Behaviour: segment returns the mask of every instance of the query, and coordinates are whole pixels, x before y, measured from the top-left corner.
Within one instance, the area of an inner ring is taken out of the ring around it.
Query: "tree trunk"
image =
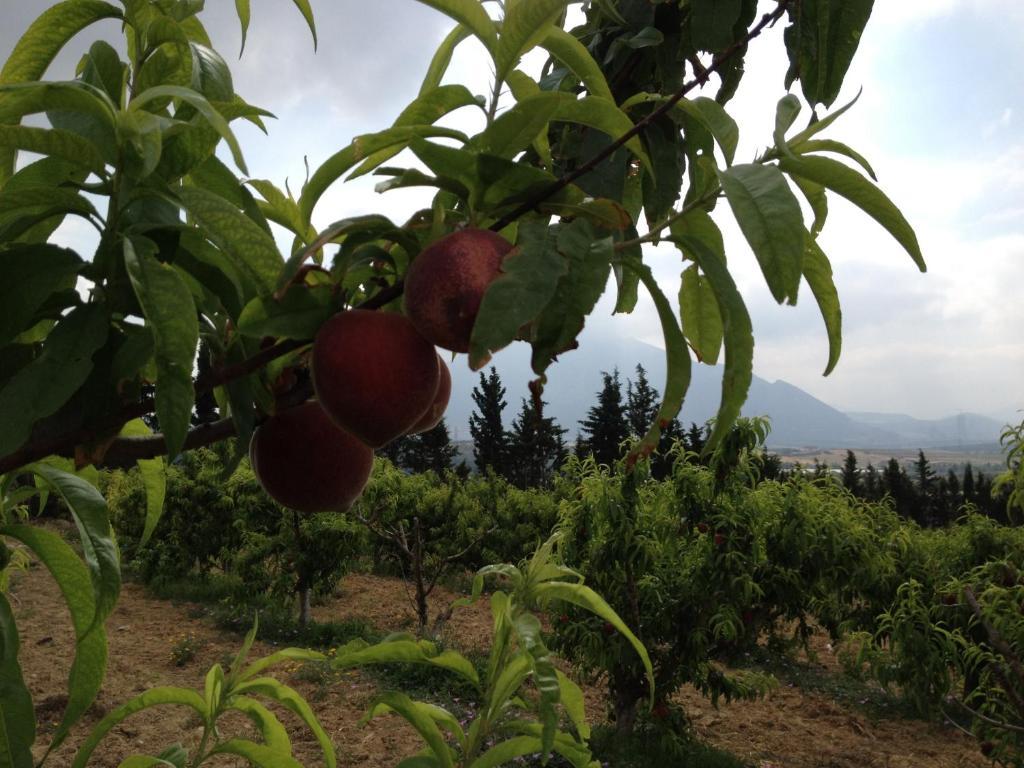
[[[620,737],[627,737],[633,734],[639,710],[640,704],[647,692],[647,682],[641,671],[638,676],[636,670],[629,667],[618,667],[613,669],[609,682],[609,692],[612,703],[616,734]]]
[[[427,601],[427,587],[425,583],[423,556],[423,542],[421,529],[418,517],[414,519],[413,538],[413,575],[415,586],[416,609],[421,634],[426,630],[429,620],[429,607]]]
[[[301,628],[305,628],[309,625],[311,614],[311,604],[310,599],[311,591],[307,585],[300,585],[297,591],[299,604],[298,615],[298,622]]]

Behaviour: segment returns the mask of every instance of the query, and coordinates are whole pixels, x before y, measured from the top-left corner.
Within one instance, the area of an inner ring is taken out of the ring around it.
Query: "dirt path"
[[[952,768],[987,766],[971,740],[954,731],[918,721],[891,719],[874,722],[822,695],[783,685],[763,701],[725,704],[716,710],[693,689],[684,689],[677,699],[690,715],[700,738],[760,768]],[[174,685],[201,688],[206,669],[217,661],[225,662],[237,649],[240,637],[210,627],[193,607],[150,599],[137,585],[127,585],[108,624],[111,652],[106,682],[96,704],[49,765],[68,766],[75,749],[106,712],[152,685]],[[338,750],[339,766],[391,767],[420,748],[414,733],[396,717],[381,718],[362,728],[357,724],[377,689],[371,677],[355,672],[325,689],[297,674],[297,665],[278,668],[278,677],[307,697]],[[37,707],[41,733],[51,734],[61,713],[73,640],[59,592],[42,568],[36,567],[15,583],[12,593],[22,638],[21,661]],[[400,581],[353,574],[342,581],[336,597],[314,609],[315,619],[365,618],[382,630],[402,631],[412,627],[413,613]],[[172,708],[161,708],[136,715],[114,730],[89,765],[115,767],[126,755],[140,751],[154,752],[175,741],[194,745],[199,733],[198,723],[185,712]],[[486,601],[458,611],[449,626],[451,642],[463,648],[484,648],[490,629],[490,612]],[[288,712],[278,713],[292,733],[296,756],[308,766],[320,765],[317,744]],[[189,633],[198,641],[196,657],[181,668],[172,663],[171,648]],[[587,689],[588,713],[594,721],[604,716],[601,690]],[[432,616],[457,596],[439,589],[432,601]],[[252,657],[274,652],[274,646],[257,642]],[[833,665],[825,651],[821,662]]]

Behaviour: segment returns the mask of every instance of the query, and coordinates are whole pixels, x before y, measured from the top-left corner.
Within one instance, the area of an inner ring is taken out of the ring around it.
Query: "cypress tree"
[[[709,432],[706,425],[700,426],[693,421],[685,434],[684,443],[687,450],[699,454],[704,450]]]
[[[625,412],[631,434],[635,437],[642,437],[652,425],[660,406],[660,398],[658,393],[649,383],[643,365],[637,364],[636,369],[637,379],[635,384],[631,380],[627,382],[627,394]]]
[[[841,478],[843,486],[848,490],[855,495],[860,495],[860,483],[856,456],[852,450],[847,450],[846,458],[843,465]]]
[[[477,469],[482,474],[489,467],[498,474],[504,475],[508,472],[509,449],[509,436],[503,425],[502,413],[507,404],[504,398],[506,391],[495,368],[492,366],[487,377],[481,371],[479,385],[472,390],[472,397],[477,409],[469,416],[470,431],[473,442],[473,454]]]
[[[598,395],[598,403],[589,409],[587,418],[579,423],[582,428],[584,449],[593,455],[598,463],[612,466],[621,456],[621,445],[629,435],[629,427],[623,402],[621,383],[618,370],[614,369],[613,375],[602,371],[603,386]]]
[[[969,461],[965,467],[962,485],[962,495],[965,503],[969,502],[973,503],[976,499],[975,482],[972,465]]]
[[[419,473],[429,471],[433,471],[440,475],[452,468],[452,463],[457,453],[456,447],[451,443],[449,430],[443,418],[435,427],[420,434],[404,438],[404,446],[402,452],[402,464],[411,471]]]
[[[567,431],[556,424],[554,418],[542,416],[544,402],[541,403],[542,411],[538,412],[532,399],[523,398],[520,412],[513,422],[510,437],[512,481],[521,488],[546,486],[553,474],[566,458],[566,449],[563,436]]]

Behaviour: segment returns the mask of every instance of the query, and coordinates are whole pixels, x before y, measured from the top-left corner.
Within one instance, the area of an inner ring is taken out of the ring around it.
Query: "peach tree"
[[[270,113],[235,94],[230,70],[201,23],[202,0],[62,0],[43,12],[8,54],[0,78],[0,536],[38,556],[62,588],[77,638],[65,712],[49,748],[62,742],[98,692],[107,659],[104,621],[117,601],[121,569],[103,498],[94,486],[96,468],[138,465],[148,489],[145,540],[160,517],[166,457],[234,436],[243,451],[256,431],[270,432],[264,487],[294,508],[344,507],[358,495],[369,471],[369,449],[414,428],[438,405],[440,373],[433,343],[466,353],[473,369],[516,339],[531,345],[538,400],[551,362],[570,350],[601,295],[612,286],[617,312],[632,312],[644,288],[663,327],[668,365],[664,403],[631,460],[649,455],[686,395],[692,362],[724,363],[721,406],[711,443],[719,442],[737,416],[752,378],[753,332],[716,220],[734,216],[776,301],[793,305],[804,282],[822,311],[829,338],[828,372],[840,352],[840,308],[828,258],[818,243],[832,193],[848,199],[876,221],[924,268],[917,238],[859,153],[825,133],[846,109],[831,109],[870,15],[872,0],[780,0],[761,10],[755,0],[603,0],[578,7],[567,0],[424,0],[454,23],[428,67],[417,97],[384,130],[356,137],[311,172],[297,196],[268,180],[251,178],[231,124],[242,119],[263,128]],[[802,101],[792,92],[780,99],[768,149],[747,163],[737,159],[739,127],[725,107],[741,82],[747,49],[767,28],[783,23],[790,67],[779,92],[798,83],[812,116],[796,129]],[[18,662],[18,634],[8,600],[0,595],[3,754],[13,766],[28,765],[35,732],[31,701]],[[404,222],[332,211],[322,231],[312,223],[330,186],[371,172],[382,178],[378,191],[423,186],[428,203]],[[65,79],[43,79],[59,50],[92,25],[108,18],[122,23],[123,46],[95,40]],[[445,78],[455,49],[474,37],[494,72],[492,88],[481,96]],[[34,496],[62,498],[80,531],[82,557],[54,533],[27,521]],[[670,299],[646,259],[645,246],[663,241],[678,248],[683,289]],[[55,245],[54,232],[66,218],[82,219],[98,231],[98,242],[86,252]],[[461,110],[479,114],[482,128],[469,135],[442,120]],[[216,420],[192,425],[197,397],[216,399]],[[523,57],[538,49],[548,56],[542,72],[531,72]],[[243,37],[250,23],[249,0],[235,0]],[[316,29],[309,0],[292,0],[314,34]],[[407,276],[426,300],[402,299]],[[295,412],[313,396],[326,410]],[[351,456],[341,468],[324,456]]]

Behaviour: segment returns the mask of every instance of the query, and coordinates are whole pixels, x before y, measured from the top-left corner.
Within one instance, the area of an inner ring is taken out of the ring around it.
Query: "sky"
[[[967,411],[1020,421],[1024,405],[1024,138],[1024,5],[1015,0],[878,0],[837,106],[863,91],[858,103],[827,134],[851,145],[870,159],[881,185],[915,227],[929,270],[922,275],[904,251],[871,219],[835,196],[820,243],[832,262],[844,312],[843,355],[835,372],[822,377],[829,350],[820,314],[805,285],[796,308],[774,303],[746,243],[724,205],[714,215],[725,232],[730,263],[753,319],[755,338],[754,373],[769,380],[784,379],[843,411],[901,412],[924,419]],[[204,18],[215,44],[232,65],[237,93],[276,114],[268,137],[241,123],[237,130],[252,176],[299,188],[305,176],[304,157],[313,169],[357,135],[385,128],[414,97],[433,51],[451,26],[446,17],[413,0],[314,0],[320,46],[314,54],[309,31],[292,4],[283,0],[254,0],[245,54],[237,59],[240,37],[233,2],[208,0]],[[785,58],[779,26],[752,43],[744,82],[728,108],[742,129],[737,162],[749,161],[770,142],[776,101],[784,95]],[[333,187],[319,204],[313,223],[319,227],[351,215],[380,212],[400,222],[428,201],[418,189],[375,194],[373,177]],[[581,343],[598,343],[609,334],[664,345],[652,304],[643,300],[632,316],[611,315],[611,290],[589,321]],[[478,45],[469,41],[461,47],[445,82],[463,82],[475,93],[490,92],[490,65]],[[0,57],[5,58],[21,31],[48,3],[0,0],[6,22],[0,30]],[[669,296],[677,291],[681,261],[672,247],[651,248],[645,255]],[[68,78],[85,42],[71,44],[46,75],[53,79]],[[88,251],[91,229],[73,222],[58,232],[64,244]],[[478,129],[480,120],[464,111],[451,120],[462,129]],[[114,23],[99,26],[113,40],[119,32]]]

